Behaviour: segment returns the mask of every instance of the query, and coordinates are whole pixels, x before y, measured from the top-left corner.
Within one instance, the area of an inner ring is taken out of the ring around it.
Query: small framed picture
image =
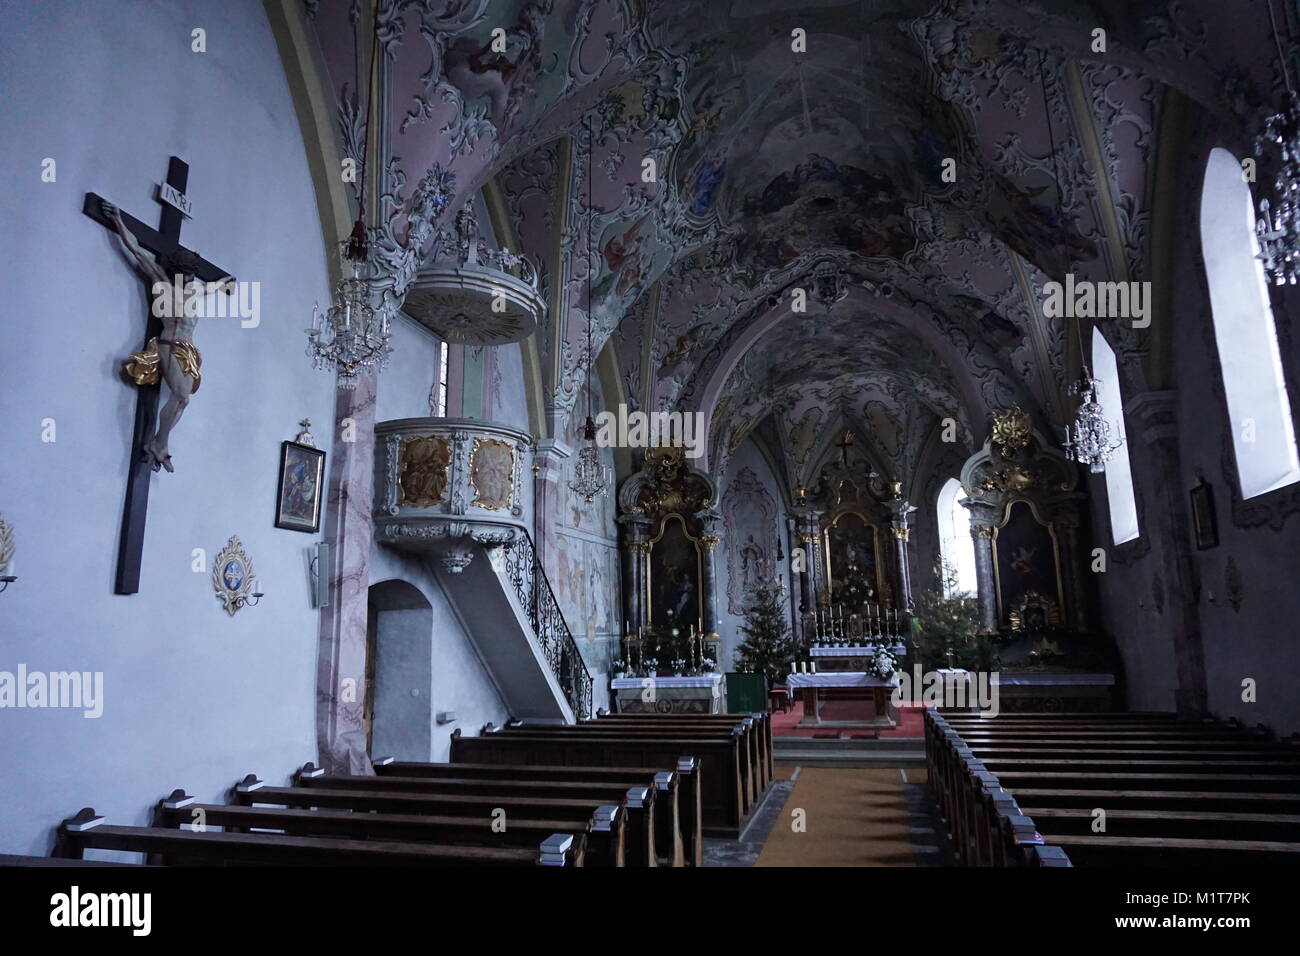
[[[1202,550],[1215,547],[1219,544],[1214,504],[1213,487],[1202,478],[1198,484],[1191,489],[1190,498],[1193,528],[1196,548]]]
[[[325,452],[312,446],[292,441],[283,441],[281,452],[275,523],[277,528],[313,533],[318,531],[320,522]]]

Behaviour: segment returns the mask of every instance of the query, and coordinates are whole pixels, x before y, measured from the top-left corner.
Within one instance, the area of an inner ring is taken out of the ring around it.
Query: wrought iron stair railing
[[[525,612],[546,658],[574,713],[581,719],[590,718],[592,711],[593,681],[565,619],[538,556],[531,537],[526,530],[520,528],[522,535],[504,548],[506,573]]]

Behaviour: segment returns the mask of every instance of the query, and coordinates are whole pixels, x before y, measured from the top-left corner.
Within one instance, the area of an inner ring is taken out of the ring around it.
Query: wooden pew
[[[671,727],[674,721],[741,722],[748,717],[760,732],[757,736],[762,772],[762,784],[764,791],[774,779],[774,769],[771,713],[766,711],[750,713],[730,713],[714,715],[672,714],[627,714],[607,713],[602,710],[597,710],[597,719],[633,722],[646,722]]]
[[[957,852],[964,862],[1018,862],[1039,865],[1061,856],[1085,865],[1300,863],[1300,763],[1295,746],[1275,744],[1265,731],[1211,723],[1176,723],[1166,718],[1114,719],[1097,715],[1037,720],[1038,715],[986,720],[927,711],[925,727],[927,762],[941,811],[948,821]],[[1106,810],[1108,833],[1091,833],[1094,808]]]
[[[675,773],[649,768],[585,767],[559,767],[454,763],[434,763],[395,761],[391,758],[377,758],[372,763],[378,776],[457,778],[557,781],[590,780],[630,787],[652,778],[660,794],[657,802],[661,805],[656,814],[656,824],[659,829],[657,845],[662,856],[670,844],[672,848],[670,865],[702,866],[702,812],[697,761],[692,758],[679,758]],[[674,825],[674,813],[662,790],[675,789],[676,836],[665,835]],[[669,813],[661,812],[663,804],[669,806]]]
[[[758,786],[758,773],[756,767],[756,747],[751,729],[740,723],[717,726],[690,726],[624,725],[614,722],[590,721],[572,725],[508,725],[499,729],[490,724],[485,725],[480,734],[546,734],[581,736],[601,736],[634,740],[653,740],[665,735],[670,735],[684,739],[712,740],[726,740],[733,737],[737,742],[742,791],[742,813],[749,814],[761,795]]]
[[[1035,804],[1022,807],[1022,812],[1034,819],[1037,825],[1053,834],[1171,837],[1203,839],[1221,838],[1227,831],[1237,838],[1262,841],[1300,842],[1300,814],[1283,815],[1263,813],[1197,810],[1106,809],[1104,833],[1093,834],[1094,816],[1092,808],[1061,808]]]
[[[451,734],[450,762],[577,766],[669,766],[682,754],[693,755],[699,762],[704,833],[737,837],[745,822],[738,735],[725,739],[690,738],[672,735],[636,739],[606,735],[585,735],[533,733],[493,733],[477,737],[464,737],[458,729]]]
[[[274,830],[297,836],[344,837],[354,840],[378,840],[476,846],[536,847],[554,832],[584,833],[586,840],[585,866],[625,866],[625,825],[620,805],[602,806],[592,818],[567,817],[545,820],[511,820],[504,830],[495,830],[489,822],[461,817],[376,813],[335,810],[258,807],[230,804],[204,804],[178,789],[157,804],[153,826],[179,829],[201,820],[203,827],[220,827],[227,832],[247,832],[251,830]]]
[[[1300,842],[1285,842],[1209,839],[1189,839],[1068,834],[1049,832],[1042,833],[1045,843],[1062,848],[1075,866],[1300,866]]]
[[[329,866],[583,866],[585,834],[554,834],[535,847],[478,847],[387,841],[307,837],[257,833],[199,832],[167,828],[108,825],[89,807],[59,825],[56,855],[79,860],[87,849],[95,849],[142,853],[167,865],[227,866],[232,865]]]
[[[625,798],[631,831],[630,848],[630,866],[656,865],[657,817],[665,816],[669,823],[664,851],[670,865],[683,865],[676,775],[672,774],[663,789],[658,789],[653,777],[640,777],[629,784],[618,781],[513,779],[379,775],[367,776],[325,774],[309,762],[295,776],[295,786],[316,789],[408,792],[441,796],[550,797],[591,801],[591,806],[613,803]]]
[[[382,790],[328,789],[309,787],[268,787],[250,774],[232,791],[232,802],[245,806],[260,804],[276,806],[466,818],[485,826],[489,825],[497,808],[505,812],[507,824],[512,820],[541,820],[576,816],[581,819],[592,815],[600,801],[590,799],[548,798],[500,795],[445,795]],[[630,836],[626,839],[624,856],[628,866],[654,865],[653,844],[637,831],[628,830],[642,838],[634,839]],[[612,859],[616,851],[612,840],[602,841],[602,859]],[[630,815],[627,804],[621,804],[625,815]],[[364,777],[358,779],[373,780],[377,778]]]

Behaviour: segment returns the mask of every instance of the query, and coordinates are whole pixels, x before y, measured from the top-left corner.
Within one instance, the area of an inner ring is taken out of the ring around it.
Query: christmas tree
[[[787,677],[795,651],[787,620],[788,613],[782,585],[774,579],[760,579],[750,588],[744,624],[739,629],[746,636],[737,650],[739,670],[743,672],[764,673],[770,685],[782,681]]]
[[[930,670],[953,666],[971,670],[987,671],[993,668],[996,653],[990,636],[981,633],[982,603],[968,592],[958,591],[956,569],[952,564],[941,559],[935,565],[937,584],[920,595],[916,615],[919,628],[922,664]]]

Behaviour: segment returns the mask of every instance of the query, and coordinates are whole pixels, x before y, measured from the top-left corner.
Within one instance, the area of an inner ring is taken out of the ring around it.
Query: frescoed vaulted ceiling
[[[1101,281],[1151,278],[1152,183],[1164,103],[1173,90],[1247,141],[1283,87],[1263,5],[1206,0],[504,0],[382,0],[379,44],[387,65],[384,119],[385,186],[401,197],[433,162],[455,173],[457,193],[448,215],[485,184],[500,191],[518,241],[540,270],[549,315],[534,340],[552,424],[573,415],[584,374],[588,318],[598,350],[611,343],[630,405],[700,412],[709,422],[709,468],[722,467],[748,435],[769,444],[788,488],[809,480],[838,433],[860,434],[869,460],[894,480],[912,480],[935,430],[951,419],[968,454],[985,439],[991,412],[1019,402],[1045,433],[1058,435],[1071,407],[1064,391],[1079,362],[1072,330],[1041,312],[1041,286],[1068,273]],[[355,27],[366,40],[373,6],[360,0],[319,0],[306,4],[339,105],[340,149],[359,156]],[[1151,343],[1139,331],[1118,326],[1104,330],[1128,370],[1139,377]],[[807,312],[791,311],[796,288],[808,292]],[[805,53],[791,49],[795,30],[804,36]]]

